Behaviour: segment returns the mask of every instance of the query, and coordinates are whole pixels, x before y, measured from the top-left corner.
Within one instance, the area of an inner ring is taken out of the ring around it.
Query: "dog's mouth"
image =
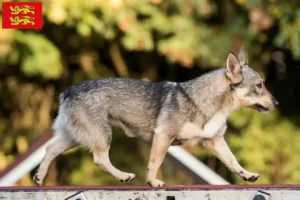
[[[269,109],[265,107],[260,104],[255,104],[249,107],[253,109],[254,109],[260,112],[265,112],[269,111]]]

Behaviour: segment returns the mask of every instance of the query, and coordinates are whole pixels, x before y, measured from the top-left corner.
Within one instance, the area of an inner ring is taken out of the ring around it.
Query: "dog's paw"
[[[166,184],[165,183],[157,179],[152,179],[154,180],[148,180],[147,183],[149,186],[154,187],[162,187]]]
[[[33,180],[37,185],[41,186],[42,185],[42,181],[39,177],[37,173],[33,176]]]
[[[135,178],[135,174],[131,173],[125,173],[121,174],[118,178],[121,182],[129,182]]]
[[[240,177],[243,178],[244,181],[255,182],[260,176],[260,174],[248,172],[246,171],[241,171],[239,174]]]

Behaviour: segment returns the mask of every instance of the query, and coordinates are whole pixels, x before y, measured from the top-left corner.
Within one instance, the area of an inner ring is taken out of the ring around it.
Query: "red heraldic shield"
[[[42,27],[42,2],[2,2],[2,28],[15,29],[41,29]]]

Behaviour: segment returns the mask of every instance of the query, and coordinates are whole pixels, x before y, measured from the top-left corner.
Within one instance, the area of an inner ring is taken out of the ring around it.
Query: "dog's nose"
[[[280,104],[279,103],[276,99],[274,100],[273,101],[274,107],[276,107]]]

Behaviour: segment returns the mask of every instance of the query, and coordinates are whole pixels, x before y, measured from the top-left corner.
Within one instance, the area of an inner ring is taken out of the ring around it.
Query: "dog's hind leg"
[[[111,140],[111,134],[112,130],[108,124],[102,124],[101,126],[101,130],[100,135],[106,134],[106,137],[94,139],[94,143],[91,145],[89,145],[93,153],[94,163],[99,167],[105,171],[109,172],[111,175],[122,182],[128,182],[135,178],[135,174],[131,173],[123,172],[114,167],[111,163],[109,157],[109,152]]]
[[[114,167],[111,163],[109,157],[109,147],[106,149],[94,149],[93,152],[94,161],[97,166],[108,172],[117,179],[121,181],[122,182],[128,182],[135,178],[135,174],[131,173],[123,172]]]
[[[66,135],[61,135],[59,136],[57,135],[55,140],[46,147],[46,153],[44,157],[42,162],[39,167],[36,174],[34,175],[33,180],[39,185],[41,185],[46,175],[50,164],[53,159],[63,152],[72,148],[76,146],[78,146],[78,144],[74,142],[71,138]]]

